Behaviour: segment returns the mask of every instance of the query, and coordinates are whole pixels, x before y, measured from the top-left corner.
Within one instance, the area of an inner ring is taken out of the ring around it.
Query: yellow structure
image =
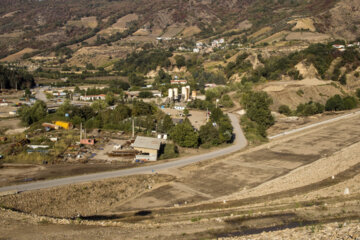
[[[65,129],[67,129],[67,130],[72,128],[73,127],[71,123],[70,122],[56,121],[55,120],[54,124]]]

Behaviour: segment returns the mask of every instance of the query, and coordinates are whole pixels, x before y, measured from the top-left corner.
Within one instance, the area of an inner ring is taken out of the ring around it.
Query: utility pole
[[[133,140],[135,136],[135,128],[134,117],[132,117],[132,136]]]
[[[80,142],[82,139],[82,123],[80,123]]]

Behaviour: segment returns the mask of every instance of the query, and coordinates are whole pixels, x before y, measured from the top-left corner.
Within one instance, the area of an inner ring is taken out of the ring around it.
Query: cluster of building
[[[198,42],[197,41],[196,46],[193,50],[194,53],[200,53],[201,51],[205,52],[209,52],[213,51],[214,48],[218,48],[222,47],[225,43],[225,42],[224,38],[220,38],[222,39],[213,40],[210,45],[208,45],[202,42]]]
[[[342,52],[346,50],[346,48],[351,48],[358,47],[359,49],[360,45],[360,42],[355,42],[357,43],[345,44],[347,45],[340,44],[336,44],[332,45],[332,47],[337,49]]]

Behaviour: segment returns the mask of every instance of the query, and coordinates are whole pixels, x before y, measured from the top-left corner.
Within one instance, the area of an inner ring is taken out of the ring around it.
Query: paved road
[[[319,126],[333,122],[335,122],[344,119],[356,116],[356,115],[360,114],[360,110],[355,112],[339,116],[331,119],[316,123],[303,127],[287,131],[284,132],[273,136],[268,137],[270,140],[273,139],[283,136],[291,134]]]
[[[36,92],[35,97],[40,100],[46,102],[44,103],[48,102],[48,100],[45,93],[44,92],[45,89],[44,88],[40,88],[36,90]]]
[[[91,174],[62,178],[58,179],[41,181],[18,185],[5,187],[0,188],[0,192],[13,191],[26,191],[35,190],[60,186],[71,184],[87,182],[105,179],[110,178],[126,176],[140,174],[150,174],[156,171],[182,167],[190,164],[223,156],[240,150],[246,146],[247,142],[245,137],[239,124],[238,118],[233,114],[229,114],[232,124],[234,128],[235,139],[233,144],[229,147],[199,155],[189,157],[181,158],[175,161],[172,161],[155,165],[121,170]]]

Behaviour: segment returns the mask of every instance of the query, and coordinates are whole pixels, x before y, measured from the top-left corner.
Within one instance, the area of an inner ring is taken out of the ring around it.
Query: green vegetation
[[[149,91],[143,91],[139,92],[139,98],[153,98],[153,93]]]
[[[33,76],[27,72],[23,70],[11,70],[4,66],[0,65],[0,84],[2,89],[15,89],[22,90],[34,87],[35,86],[35,82]]]
[[[300,104],[297,106],[296,113],[299,116],[309,116],[321,113],[323,113],[325,108],[324,105],[323,105],[319,103],[310,101],[310,102],[304,104]]]
[[[241,125],[244,131],[246,137],[249,142],[253,144],[258,144],[265,141],[267,135],[266,130],[274,124],[274,119],[269,108],[270,104],[272,104],[272,99],[264,92],[254,92],[249,88],[248,84],[244,85],[241,84],[236,87],[239,89],[238,94],[240,97],[240,102],[246,111],[246,113],[241,119]]]
[[[175,158],[179,156],[178,150],[176,146],[173,144],[171,144],[167,143],[164,148],[163,152],[160,156],[160,158],[161,160]]]
[[[18,111],[18,113],[22,122],[27,125],[30,125],[43,119],[44,119],[47,114],[47,108],[45,103],[41,101],[37,101],[33,106],[23,105]]]
[[[285,116],[290,116],[292,113],[290,108],[288,107],[290,106],[285,105],[281,105],[278,110],[279,113],[282,114],[287,115]]]
[[[243,94],[242,97],[241,102],[246,111],[246,117],[253,121],[257,124],[258,131],[262,137],[266,137],[266,129],[274,124],[274,119],[269,108],[272,103],[272,99],[264,92],[254,92],[250,91]]]
[[[249,70],[252,68],[252,65],[249,60],[246,60],[246,59],[249,55],[248,53],[244,53],[236,57],[236,62],[229,62],[226,67],[225,70],[226,76],[229,78],[236,73],[240,74]]]
[[[171,64],[168,58],[172,56],[172,53],[161,49],[155,49],[153,50],[146,50],[139,52],[134,52],[128,55],[126,59],[122,59],[114,64],[114,69],[120,72],[125,75],[129,75],[132,73],[138,73],[145,74],[152,70],[156,70],[157,66],[164,67],[169,67]]]
[[[199,136],[197,132],[195,132],[193,127],[188,119],[184,119],[186,120],[184,122],[177,125],[171,129],[169,133],[171,138],[177,144],[182,147],[186,147],[193,148],[198,147],[199,143]]]
[[[341,97],[340,95],[336,95],[328,99],[325,105],[325,110],[328,111],[335,111],[348,110],[356,108],[358,104],[358,102],[356,98],[351,96],[347,96]]]
[[[335,66],[334,72],[332,78],[334,80],[339,80],[340,71],[340,67],[346,67],[347,71],[357,68],[360,64],[360,53],[353,49],[348,49],[342,53],[332,47],[333,43],[323,44],[311,44],[307,49],[297,52],[292,53],[286,56],[273,56],[264,60],[264,67],[260,67],[255,70],[248,76],[243,79],[243,82],[258,82],[262,79],[271,80],[279,80],[282,75],[287,75],[296,80],[303,79],[302,75],[295,69],[295,65],[302,61],[308,64],[313,64],[322,78],[326,78],[326,73],[332,63],[337,57],[341,57],[341,62]],[[346,80],[344,76],[339,81],[344,85],[346,84]]]

